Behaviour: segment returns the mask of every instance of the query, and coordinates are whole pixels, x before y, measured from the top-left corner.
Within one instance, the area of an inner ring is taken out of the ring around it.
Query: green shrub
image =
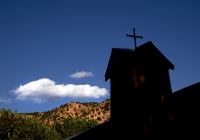
[[[62,120],[66,117],[61,117],[61,121]]]
[[[92,109],[91,110],[94,114],[94,109]]]
[[[100,110],[98,109],[100,108],[96,108],[96,111]]]
[[[99,117],[97,117],[97,120],[101,121],[101,118]]]
[[[86,117],[90,112],[91,111],[87,112],[84,110],[82,115],[80,116]]]
[[[60,108],[63,109],[64,107],[64,105],[61,105]]]

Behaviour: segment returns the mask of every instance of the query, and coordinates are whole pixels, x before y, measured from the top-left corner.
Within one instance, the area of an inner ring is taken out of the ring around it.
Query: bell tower
[[[111,123],[115,133],[121,138],[125,136],[133,135],[143,136],[146,135],[145,137],[152,136],[166,132],[166,130],[171,130],[171,125],[173,122],[173,117],[171,107],[170,97],[172,93],[170,79],[168,70],[170,69],[174,70],[174,65],[153,45],[151,40],[135,49],[128,49],[112,48],[112,51],[105,75],[105,82],[110,78],[111,94]],[[117,126],[121,126],[120,128]]]

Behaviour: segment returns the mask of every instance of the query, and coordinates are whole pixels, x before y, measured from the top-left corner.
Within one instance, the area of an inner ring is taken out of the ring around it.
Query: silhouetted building
[[[113,139],[145,139],[168,139],[179,138],[188,132],[188,128],[190,123],[185,123],[181,116],[184,112],[183,103],[185,108],[188,106],[187,101],[192,100],[196,102],[195,95],[189,99],[184,95],[177,93],[172,94],[170,79],[169,74],[169,69],[174,70],[174,65],[153,45],[151,40],[135,49],[128,49],[112,48],[112,51],[105,76],[105,82],[110,78],[111,94],[111,120],[101,124],[86,131],[71,137],[65,140],[81,140],[85,139],[90,140],[104,139],[102,140]],[[197,88],[193,87],[192,88],[199,91],[199,83]],[[188,93],[193,90],[188,88]],[[191,129],[193,133],[197,129]],[[189,133],[187,136],[193,137]],[[195,109],[189,112],[195,111],[195,110]]]
[[[132,128],[127,130],[123,129],[115,129],[116,134],[121,134],[123,138],[125,133],[126,133],[141,137],[145,135],[149,136],[153,135],[152,131],[156,124],[161,126],[163,122],[168,122],[168,125],[170,125],[170,118],[166,115],[165,121],[161,120],[161,116],[163,116],[164,107],[169,109],[169,111],[165,113],[169,114],[171,110],[168,101],[169,95],[172,94],[170,79],[168,70],[170,69],[174,70],[174,66],[150,41],[138,47],[136,51],[133,49],[121,49],[113,48],[105,76],[106,81],[110,78],[111,86],[111,121],[114,128],[113,129],[117,127],[117,125],[122,126],[122,128],[127,128],[127,125]],[[162,102],[162,96],[165,97],[166,102]],[[143,124],[145,119],[147,124]],[[162,111],[158,110],[162,108]],[[150,117],[152,121],[150,123]],[[162,133],[156,131],[156,133]],[[129,137],[127,134],[127,139]],[[121,132],[124,130],[124,133]],[[161,130],[161,128],[158,129]]]
[[[185,138],[192,139],[200,139],[200,97],[199,98],[200,92],[200,82],[194,84],[177,91],[172,93],[172,102],[174,118],[176,126],[176,132],[179,137],[179,139],[181,135],[185,140]]]

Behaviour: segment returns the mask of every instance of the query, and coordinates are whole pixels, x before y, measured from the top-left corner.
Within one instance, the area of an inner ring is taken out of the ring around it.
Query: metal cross
[[[143,39],[143,37],[141,36],[136,36],[135,33],[135,28],[133,28],[134,35],[128,35],[127,33],[127,36],[134,37],[135,47],[136,50],[136,38],[140,38]]]

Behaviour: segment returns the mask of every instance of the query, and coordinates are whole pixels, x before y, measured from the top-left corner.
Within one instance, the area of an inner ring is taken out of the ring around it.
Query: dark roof
[[[106,81],[112,77],[112,74],[114,77],[114,71],[118,70],[118,75],[120,71],[121,72],[125,72],[123,70],[128,68],[134,65],[136,66],[140,65],[152,67],[161,67],[170,69],[174,70],[174,66],[158,49],[153,45],[151,41],[150,41],[138,47],[137,48],[135,52],[135,49],[126,49],[116,48],[112,48],[112,50],[109,62],[107,68],[105,76],[105,81]]]
[[[181,89],[177,91],[172,93],[172,99],[177,102],[179,101],[177,100],[183,101],[183,102],[187,101],[187,105],[188,104],[198,103],[196,102],[200,103],[199,100],[198,95],[199,97],[200,89],[200,82],[198,82],[194,84]],[[188,102],[191,101],[191,103]]]
[[[183,94],[183,92],[187,94],[188,96],[188,94],[191,90],[196,89],[193,91],[196,91],[200,90],[200,82],[198,82],[194,84],[181,89],[175,92],[172,93],[174,94],[178,94],[176,95],[181,94]],[[195,92],[191,92],[193,93]],[[185,92],[186,91],[188,92]]]
[[[101,140],[106,138],[106,137],[108,138],[110,134],[111,125],[110,122],[111,124],[110,120],[108,121],[107,121],[103,123],[88,129],[88,130],[82,132],[72,136],[65,139],[63,140],[95,140],[93,139],[97,140]]]

